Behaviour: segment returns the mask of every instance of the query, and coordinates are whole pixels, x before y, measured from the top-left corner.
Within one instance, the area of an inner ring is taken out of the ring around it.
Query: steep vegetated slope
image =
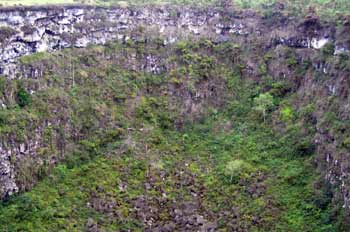
[[[83,50],[69,50],[48,56],[34,62],[47,63],[59,76],[48,75],[37,79],[28,79],[15,82],[10,80],[4,89],[13,90],[13,106],[2,112],[3,128],[13,139],[13,143],[24,141],[38,148],[33,153],[11,159],[15,166],[17,183],[21,191],[31,189],[38,180],[43,180],[34,189],[3,204],[0,218],[8,230],[92,230],[113,230],[142,229],[168,231],[227,229],[241,231],[263,230],[270,231],[293,230],[320,231],[337,227],[328,223],[332,218],[330,213],[329,198],[322,193],[315,194],[313,186],[318,179],[314,172],[311,162],[314,153],[312,140],[314,131],[309,121],[301,121],[304,110],[308,116],[308,108],[301,108],[299,113],[293,107],[291,90],[293,81],[287,79],[271,81],[268,77],[255,80],[244,77],[242,48],[231,43],[213,44],[209,41],[204,40],[197,42],[180,42],[173,46],[165,46],[155,43],[111,44],[105,47],[94,47]],[[158,55],[168,71],[158,75],[142,72],[147,67],[146,57],[151,53]],[[286,132],[273,131],[271,122],[279,122]],[[72,64],[64,64],[72,58]],[[35,91],[32,96],[26,91]]]
[[[15,61],[18,75],[11,78],[1,77],[1,97],[3,108],[0,112],[0,128],[2,144],[2,157],[0,193],[5,200],[0,205],[0,224],[3,231],[144,231],[344,231],[349,231],[349,101],[348,97],[349,81],[349,23],[344,17],[337,27],[330,22],[323,22],[313,13],[290,26],[292,33],[287,29],[290,19],[276,13],[259,18],[248,12],[253,22],[259,21],[263,32],[272,27],[280,37],[254,34],[238,33],[230,22],[220,27],[220,35],[208,39],[190,36],[169,44],[166,39],[138,28],[120,42],[78,49],[74,48],[22,57]]]

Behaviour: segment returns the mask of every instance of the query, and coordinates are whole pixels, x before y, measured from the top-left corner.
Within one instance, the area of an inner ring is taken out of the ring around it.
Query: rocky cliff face
[[[337,137],[338,133],[324,123],[324,115],[331,107],[334,97],[341,107],[335,110],[339,120],[349,120],[348,97],[348,70],[340,70],[339,64],[321,60],[311,56],[328,44],[335,44],[331,54],[335,60],[340,60],[342,55],[350,51],[350,24],[345,21],[340,28],[331,23],[321,22],[315,15],[302,19],[296,19],[279,14],[264,16],[249,11],[239,12],[229,12],[218,8],[208,9],[157,7],[149,7],[141,9],[127,8],[104,8],[80,6],[65,7],[11,8],[0,10],[0,68],[1,74],[11,79],[30,78],[43,78],[45,71],[56,72],[51,65],[43,65],[23,64],[21,58],[26,55],[42,52],[48,52],[70,47],[82,48],[92,44],[103,44],[117,40],[123,42],[133,41],[145,43],[150,40],[161,38],[162,47],[183,39],[191,39],[206,38],[215,43],[231,41],[236,44],[249,47],[252,43],[258,43],[263,52],[272,51],[278,55],[281,48],[288,47],[296,50],[296,62],[301,64],[305,60],[311,61],[313,73],[332,77],[322,82],[306,73],[300,82],[295,84],[299,98],[306,102],[316,102],[316,110],[313,116],[316,120],[315,126],[317,131],[315,138],[318,153],[317,165],[326,179],[338,189],[345,207],[349,207],[349,194],[350,176],[348,156],[348,150],[338,144],[346,143],[347,137]],[[10,159],[20,160],[24,157],[35,157],[38,149],[42,145],[41,128],[24,143],[18,143],[10,138],[3,140],[0,147],[0,195],[3,198],[16,192],[20,189],[16,183],[15,168]],[[169,69],[159,54],[149,54],[136,62],[136,54],[128,54],[122,57],[109,57],[116,64],[132,69],[155,73],[159,73]],[[293,79],[295,74],[289,66],[294,64],[281,65],[283,56],[274,63],[267,64],[268,71],[279,78]],[[244,71],[247,76],[259,76],[258,65],[255,65],[252,53],[244,62],[246,66]],[[318,102],[320,98],[329,100]]]
[[[301,23],[297,20],[279,15],[273,15],[268,18],[260,16],[253,12],[230,12],[220,9],[204,9],[160,7],[147,7],[142,9],[122,8],[107,8],[76,6],[64,7],[12,8],[0,9],[0,26],[1,36],[0,41],[1,45],[0,52],[0,73],[12,78],[23,75],[16,68],[16,62],[20,57],[38,52],[50,51],[70,47],[84,48],[90,44],[102,44],[116,40],[125,41],[129,39],[142,40],[154,37],[164,38],[164,43],[171,43],[184,38],[196,38],[203,37],[211,39],[217,42],[229,40],[244,40],[248,42],[253,38],[263,38],[266,42],[266,46],[274,46],[281,44],[297,48],[322,48],[329,40],[336,43],[336,53],[348,51],[350,47],[349,41],[344,41],[345,35],[335,29],[334,25],[322,25],[318,20],[311,17]]]

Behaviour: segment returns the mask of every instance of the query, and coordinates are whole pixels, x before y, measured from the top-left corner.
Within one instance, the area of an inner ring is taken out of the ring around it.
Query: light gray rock
[[[146,32],[150,30],[149,36],[159,37],[161,35],[164,39],[164,44],[176,42],[178,40],[191,37],[196,38],[204,37],[213,39],[217,42],[223,35],[231,40],[235,40],[237,36],[245,37],[254,36],[267,36],[266,40],[270,41],[269,37],[273,34],[272,45],[280,44],[292,47],[314,48],[319,49],[327,43],[333,41],[334,35],[330,35],[328,30],[322,30],[317,32],[315,37],[310,37],[299,33],[297,27],[291,21],[291,27],[285,27],[287,31],[278,27],[272,28],[266,28],[263,24],[263,20],[260,16],[253,14],[227,15],[223,12],[215,8],[206,10],[194,8],[146,7],[141,9],[121,8],[104,8],[88,6],[69,6],[65,7],[51,7],[0,9],[0,26],[15,28],[19,31],[17,35],[13,36],[0,45],[0,73],[13,79],[18,72],[16,64],[19,57],[37,52],[53,51],[59,49],[74,46],[80,49],[91,44],[104,44],[109,41],[122,40],[129,37],[133,39],[132,33],[142,28]],[[36,29],[32,34],[26,35],[20,30],[24,25],[31,26]],[[350,48],[342,47],[336,47],[336,54],[348,51]]]

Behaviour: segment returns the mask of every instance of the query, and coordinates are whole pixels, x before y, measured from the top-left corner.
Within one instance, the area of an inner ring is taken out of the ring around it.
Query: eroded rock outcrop
[[[219,8],[204,9],[171,7],[119,8],[108,8],[81,6],[62,7],[54,6],[50,7],[23,8],[10,8],[0,9],[0,30],[3,35],[0,39],[0,74],[6,75],[13,78],[22,74],[16,69],[16,63],[19,57],[38,52],[50,51],[70,47],[85,47],[91,44],[104,44],[113,40],[125,41],[129,39],[137,40],[143,40],[153,37],[159,37],[164,38],[164,43],[171,43],[181,39],[206,37],[217,42],[232,40],[244,40],[248,42],[253,38],[264,38],[268,47],[281,44],[296,48],[321,48],[328,42],[336,42],[336,54],[349,50],[350,46],[344,35],[345,31],[336,31],[334,25],[322,25],[317,18],[310,18],[298,23],[295,19],[285,17],[281,15],[274,15],[267,18],[252,12],[247,11],[228,12]]]

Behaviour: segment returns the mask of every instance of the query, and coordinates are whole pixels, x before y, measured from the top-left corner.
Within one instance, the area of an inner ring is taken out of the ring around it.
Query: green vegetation
[[[0,131],[3,138],[9,135],[17,141],[23,141],[35,136],[35,129],[45,125],[40,132],[44,142],[38,153],[41,161],[25,159],[20,162],[14,158],[10,161],[16,166],[19,187],[25,192],[0,203],[0,223],[2,231],[78,231],[99,229],[103,231],[143,231],[147,229],[166,228],[171,231],[198,230],[205,227],[225,231],[340,231],[338,225],[330,222],[332,213],[327,188],[316,194],[313,187],[319,179],[311,163],[314,152],[313,136],[314,132],[310,118],[314,108],[311,104],[296,112],[292,107],[293,95],[288,93],[288,85],[282,81],[274,81],[268,76],[263,79],[260,86],[248,78],[242,78],[241,56],[232,61],[228,53],[239,53],[243,48],[226,43],[215,45],[204,40],[196,42],[180,42],[176,45],[165,47],[155,43],[144,43],[109,44],[105,47],[96,46],[80,50],[66,50],[52,54],[40,54],[23,58],[23,65],[44,69],[42,78],[21,80],[17,85],[5,82],[1,84],[2,88],[14,93],[7,100],[7,108],[0,111]],[[147,54],[158,54],[171,70],[157,75],[144,72],[141,68],[132,71],[121,67],[140,67]],[[283,128],[278,130],[271,125],[276,118]],[[34,94],[28,95],[29,88],[36,90]],[[135,53],[136,60],[126,59]]]
[[[68,4],[77,3],[73,0],[56,0],[52,1],[40,0],[0,0],[0,4],[1,4],[4,6],[22,5],[37,5],[54,4]]]
[[[235,160],[228,162],[225,168],[225,173],[229,178],[230,182],[234,181],[235,182],[237,183],[241,178],[249,178],[249,175],[252,171],[253,170],[251,166],[246,162],[242,160],[236,159]]]
[[[12,154],[8,160],[14,169],[19,193],[0,202],[0,231],[211,231],[302,231],[323,232],[350,231],[349,214],[339,203],[343,193],[325,181],[325,172],[321,173],[316,169],[327,165],[324,157],[316,157],[316,143],[321,135],[316,133],[316,129],[330,141],[330,147],[317,148],[348,154],[350,147],[350,120],[346,117],[349,107],[335,95],[347,95],[348,90],[330,85],[336,76],[346,84],[342,76],[349,76],[349,54],[334,55],[336,44],[328,43],[320,51],[267,46],[256,38],[217,43],[204,39],[196,41],[181,41],[173,45],[164,45],[162,38],[151,39],[144,35],[145,29],[141,26],[131,33],[142,39],[127,40],[124,44],[110,43],[105,46],[92,46],[85,49],[67,49],[50,54],[40,53],[19,58],[19,63],[34,76],[11,81],[0,76],[0,137],[6,147],[16,145],[19,155]],[[312,15],[316,14],[343,28],[350,10],[350,0],[233,0],[125,0],[55,0],[51,1],[27,0],[0,0],[2,6],[53,4],[87,4],[104,6],[183,5],[207,8],[215,6],[225,14],[234,14],[235,9],[255,9],[265,18],[266,28],[275,24],[277,18]],[[0,43],[5,42],[18,32],[10,28],[0,26]],[[34,28],[24,26],[21,30],[29,35]],[[102,13],[95,16],[103,23],[107,15]],[[76,29],[89,27],[82,22],[76,25]],[[178,17],[176,8],[170,17]],[[325,87],[321,93],[316,90],[319,86]],[[67,34],[66,39],[75,40]]]
[[[260,94],[260,95],[254,99],[255,109],[262,114],[264,121],[265,121],[267,113],[273,106],[273,96],[269,93]]]
[[[0,4],[4,6],[25,5],[66,4],[85,4],[92,5],[115,6],[115,5],[124,7],[136,5],[186,5],[199,7],[218,6],[228,10],[231,6],[245,9],[250,8],[256,9],[263,12],[268,17],[274,18],[275,14],[271,8],[276,4],[283,4],[286,12],[299,15],[302,14],[307,15],[311,8],[320,15],[327,17],[332,16],[332,17],[349,14],[350,8],[350,2],[347,0],[276,0],[123,0],[125,1],[117,0],[55,0],[51,1],[45,0],[0,0]]]
[[[19,89],[17,94],[18,104],[20,107],[24,107],[28,105],[29,105],[29,104],[31,100],[30,94],[22,87],[19,88],[21,89]]]
[[[203,208],[193,209],[199,214],[209,219],[208,212],[221,219],[218,229],[246,228],[253,231],[332,231],[332,226],[320,220],[324,217],[312,203],[312,187],[308,184],[314,178],[306,165],[307,159],[294,157],[293,153],[286,152],[284,148],[291,145],[282,143],[266,128],[251,129],[257,125],[250,122],[237,124],[228,132],[217,132],[215,127],[223,126],[209,118],[204,124],[198,124],[185,129],[183,133],[166,131],[156,128],[149,131],[145,139],[143,133],[137,132],[132,135],[138,147],[123,151],[123,143],[116,141],[105,153],[81,165],[68,167],[63,164],[54,169],[51,175],[32,190],[3,204],[0,209],[0,220],[8,231],[57,231],[61,230],[80,231],[85,229],[88,221],[94,222],[103,230],[142,230],[143,226],[138,209],[147,214],[147,208],[133,209],[140,199],[146,202],[141,207],[155,206],[156,213],[150,214],[165,224],[174,220],[170,213],[177,208],[181,209],[181,205],[199,201]],[[220,218],[221,212],[229,212],[232,214]],[[159,200],[164,202],[165,206],[156,206]],[[242,126],[247,128],[248,133],[241,131]],[[184,133],[188,139],[182,143]],[[194,194],[201,194],[202,198],[198,199]],[[237,218],[236,224],[230,217]],[[221,121],[226,118],[220,116]],[[231,211],[234,207],[238,211]]]

